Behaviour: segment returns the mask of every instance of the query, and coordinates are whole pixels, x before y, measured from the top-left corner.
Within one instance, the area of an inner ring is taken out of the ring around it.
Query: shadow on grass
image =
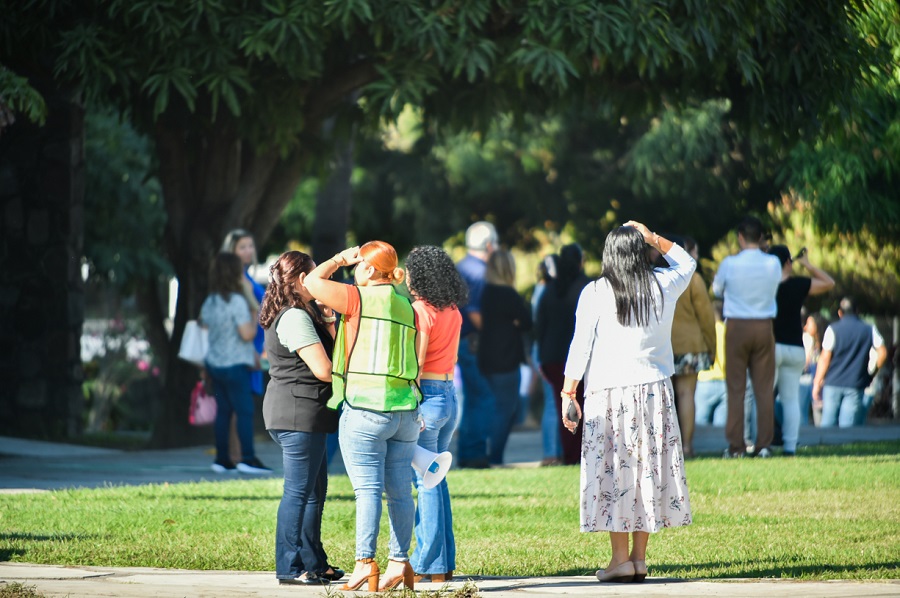
[[[16,556],[20,556],[25,555],[26,551],[22,549],[0,549],[0,562],[4,562],[12,560],[12,558]]]
[[[78,534],[40,534],[18,533],[0,533],[0,542],[33,542],[56,541],[65,541],[89,539],[97,536]],[[0,548],[0,562],[9,561],[15,556],[21,556],[26,554],[27,550],[18,548]]]
[[[90,534],[44,534],[14,533],[0,533],[0,541],[8,540],[11,541],[64,541],[88,539],[98,537]]]

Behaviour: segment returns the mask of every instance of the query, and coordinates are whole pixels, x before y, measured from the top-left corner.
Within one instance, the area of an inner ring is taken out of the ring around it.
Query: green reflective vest
[[[342,316],[340,329],[337,333],[333,356],[333,395],[327,406],[336,409],[345,399],[354,408],[383,412],[410,411],[417,408],[421,395],[416,383],[418,368],[416,345],[415,315],[410,301],[395,291],[392,284],[358,288],[361,303],[358,334],[352,346],[347,351],[346,315]]]

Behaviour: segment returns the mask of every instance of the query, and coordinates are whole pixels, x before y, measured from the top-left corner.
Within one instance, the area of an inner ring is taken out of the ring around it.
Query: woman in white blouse
[[[582,532],[609,531],[613,555],[607,567],[596,572],[599,582],[642,582],[647,574],[645,557],[649,534],[666,527],[688,525],[692,521],[680,434],[670,379],[674,371],[671,330],[676,301],[689,284],[697,263],[680,247],[650,231],[641,223],[630,221],[608,234],[603,253],[603,276],[582,290],[576,314],[576,327],[566,363],[562,415],[564,425],[573,432],[578,424],[566,417],[570,403],[581,420],[582,414],[577,401],[571,401],[580,380],[585,379],[584,433],[582,446],[580,527]],[[644,243],[656,248],[665,258],[670,268],[654,268],[647,258]],[[629,532],[633,543],[629,552]]]

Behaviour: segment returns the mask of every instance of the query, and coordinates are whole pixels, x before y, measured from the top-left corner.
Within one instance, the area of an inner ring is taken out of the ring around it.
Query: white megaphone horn
[[[452,464],[452,454],[447,451],[440,453],[435,453],[417,445],[415,449],[412,465],[417,472],[422,476],[424,489],[430,489],[436,486],[444,479]]]

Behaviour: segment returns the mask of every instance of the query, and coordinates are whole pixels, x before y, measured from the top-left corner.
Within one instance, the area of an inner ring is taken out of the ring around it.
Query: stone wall
[[[40,89],[47,103],[48,119],[43,128],[27,122],[23,117],[0,133],[0,382],[0,434],[60,440],[80,434],[83,406],[80,340],[84,309],[81,263],[83,240],[83,109],[69,98],[55,90]]]

